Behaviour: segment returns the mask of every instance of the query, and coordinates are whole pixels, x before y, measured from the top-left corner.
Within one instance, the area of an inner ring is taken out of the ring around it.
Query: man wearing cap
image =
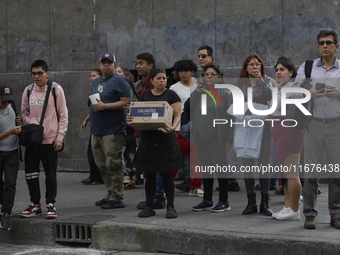
[[[110,53],[105,53],[100,57],[99,67],[102,72],[102,76],[94,80],[91,90],[91,94],[99,93],[100,99],[96,105],[91,103],[90,110],[91,136],[92,147],[95,163],[99,167],[107,192],[105,198],[94,203],[104,209],[122,208],[126,206],[123,200],[123,188],[124,174],[122,164],[122,151],[124,140],[124,136],[126,124],[126,113],[123,106],[130,103],[130,86],[127,80],[122,76],[114,73],[116,66],[115,56]]]
[[[18,143],[18,139],[17,134],[21,132],[21,127],[15,125],[20,122],[20,116],[16,117],[16,114],[12,106],[14,102],[13,91],[11,87],[5,86],[0,86],[0,202],[2,206],[1,211],[1,223],[0,228],[4,230],[10,230],[11,225],[10,221],[10,217],[14,203],[16,184],[18,170],[19,166]]]
[[[46,219],[52,219],[57,218],[57,214],[55,205],[57,193],[57,175],[58,151],[62,149],[64,138],[68,125],[68,111],[63,88],[58,84],[52,81],[52,86],[55,91],[51,90],[43,123],[44,131],[43,140],[42,144],[33,146],[27,146],[25,152],[25,178],[28,186],[31,204],[25,210],[20,213],[20,216],[26,218],[43,215],[40,202],[41,196],[39,179],[40,171],[40,162],[42,162],[46,178],[45,183],[46,191],[45,195],[46,207]],[[48,64],[43,60],[35,60],[31,66],[31,75],[34,83],[27,86],[22,95],[21,113],[22,121],[25,125],[34,124],[39,124],[44,105],[46,95],[49,85],[47,85],[49,75]]]

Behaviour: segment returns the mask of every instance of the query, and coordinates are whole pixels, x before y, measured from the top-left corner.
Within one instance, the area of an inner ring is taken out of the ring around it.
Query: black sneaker
[[[101,205],[101,208],[104,209],[112,209],[123,208],[127,205],[126,204],[122,202],[112,201],[114,200],[110,200],[105,204]]]
[[[229,183],[228,186],[228,191],[234,191],[235,192],[240,190],[240,186],[239,186],[238,182],[233,182],[235,183]]]
[[[153,209],[164,209],[165,207],[165,198],[163,197],[159,198],[154,198],[154,200],[152,206]]]
[[[176,184],[175,187],[177,189],[184,192],[189,192],[190,190],[189,184],[191,184],[186,182],[186,181],[183,182],[179,184]]]
[[[1,223],[0,228],[4,230],[8,230],[6,231],[10,230],[11,226],[11,224],[10,215],[8,213],[4,212],[5,213],[1,213],[0,218],[1,216]]]
[[[95,203],[96,206],[99,206],[107,204],[109,201],[108,201],[104,199],[97,201]]]
[[[152,207],[147,206],[142,210],[144,211],[139,212],[138,217],[143,217],[141,218],[153,216],[157,213],[151,208]]]
[[[137,209],[143,210],[146,206],[146,201],[142,201],[137,204]]]
[[[90,177],[87,178],[81,181],[81,183],[85,184],[89,184],[93,181],[90,179]]]
[[[152,209],[164,209],[165,207],[165,198],[154,198],[153,204],[151,206]],[[146,207],[146,201],[142,201],[137,204],[137,209],[142,210]]]
[[[177,218],[177,213],[173,206],[169,206],[167,209],[166,218],[170,219],[173,218]]]

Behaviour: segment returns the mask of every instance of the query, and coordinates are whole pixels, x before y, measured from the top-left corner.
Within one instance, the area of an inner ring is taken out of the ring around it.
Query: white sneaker
[[[282,209],[278,212],[272,214],[272,217],[275,218],[276,218],[276,216],[281,214],[285,211],[288,210],[289,206],[288,208],[284,206],[283,209]]]
[[[297,211],[299,212],[295,212],[289,207],[288,209],[284,211],[280,214],[279,214],[274,217],[278,220],[287,220],[296,221],[300,220],[300,210]]]
[[[189,194],[189,196],[192,196],[203,197],[204,193],[205,192],[201,189],[190,189]]]

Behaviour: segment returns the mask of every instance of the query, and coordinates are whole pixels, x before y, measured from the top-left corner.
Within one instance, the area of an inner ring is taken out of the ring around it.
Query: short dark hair
[[[43,60],[36,60],[32,63],[31,68],[31,72],[33,68],[37,68],[40,67],[46,72],[48,72],[48,67],[47,63]]]
[[[100,69],[98,68],[93,69],[91,72],[97,72],[101,77],[102,75],[102,73]]]
[[[329,36],[329,35],[333,36],[334,40],[334,44],[338,44],[339,38],[338,34],[334,29],[326,28],[322,28],[324,29],[320,29],[320,31],[317,37],[318,43],[319,41],[319,39],[323,37]]]
[[[219,76],[223,78],[224,75],[223,74],[219,68],[215,65],[211,64],[211,65],[206,66],[204,70],[206,72],[207,69],[212,68],[217,72]]]
[[[288,71],[293,71],[293,73],[291,77],[291,78],[295,78],[297,75],[297,70],[294,64],[287,58],[282,56],[283,57],[280,57],[277,61],[277,62],[274,67],[276,69],[278,64],[282,64],[281,65],[288,69]]]
[[[192,71],[196,72],[197,70],[197,65],[191,60],[181,60],[177,62],[176,63],[176,69],[174,70],[179,71]]]
[[[204,46],[199,47],[198,52],[201,50],[205,50],[203,49],[207,50],[208,55],[211,56],[213,55],[213,51],[212,47],[211,47],[207,45],[202,45]]]
[[[155,67],[155,60],[153,55],[149,53],[142,53],[137,56],[137,60],[142,60],[146,61],[148,65],[151,64],[153,64],[153,67]]]

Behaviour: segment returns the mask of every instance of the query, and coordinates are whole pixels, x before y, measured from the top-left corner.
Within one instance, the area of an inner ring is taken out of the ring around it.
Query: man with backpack
[[[340,62],[334,55],[339,47],[339,37],[337,32],[332,29],[321,29],[317,37],[318,43],[318,47],[321,57],[313,61],[311,75],[312,81],[304,87],[311,92],[310,109],[312,117],[308,127],[305,131],[304,142],[304,165],[302,166],[305,171],[305,181],[303,189],[303,212],[306,218],[303,226],[307,229],[316,229],[316,224],[315,219],[318,213],[315,208],[317,199],[319,175],[308,168],[314,165],[324,167],[323,158],[325,153],[327,160],[327,167],[330,173],[333,167],[339,167],[340,163],[339,150],[340,152],[340,137],[338,132],[340,128],[340,89],[340,85],[338,81],[340,76]],[[329,186],[328,205],[331,219],[330,224],[333,228],[340,229],[340,180],[337,175],[329,179]],[[297,79],[304,79],[308,76],[305,72],[306,63],[303,63],[298,70]],[[322,174],[326,174],[325,170]]]
[[[34,216],[42,215],[42,211],[40,201],[41,196],[39,182],[39,175],[40,171],[39,166],[40,160],[42,162],[46,178],[46,218],[51,219],[56,218],[57,214],[55,206],[57,191],[57,179],[56,175],[58,159],[58,152],[62,149],[65,134],[67,130],[68,122],[68,111],[64,92],[61,86],[54,82],[48,85],[48,79],[49,75],[48,66],[46,62],[42,60],[35,60],[31,66],[31,73],[34,83],[26,87],[23,93],[22,99],[21,112],[22,121],[25,125],[34,124],[39,124],[41,117],[46,96],[49,85],[51,91],[48,101],[43,123],[44,133],[42,145],[30,145],[26,147],[25,156],[25,176],[29,191],[31,203],[24,211],[20,213],[20,216],[26,218]]]

